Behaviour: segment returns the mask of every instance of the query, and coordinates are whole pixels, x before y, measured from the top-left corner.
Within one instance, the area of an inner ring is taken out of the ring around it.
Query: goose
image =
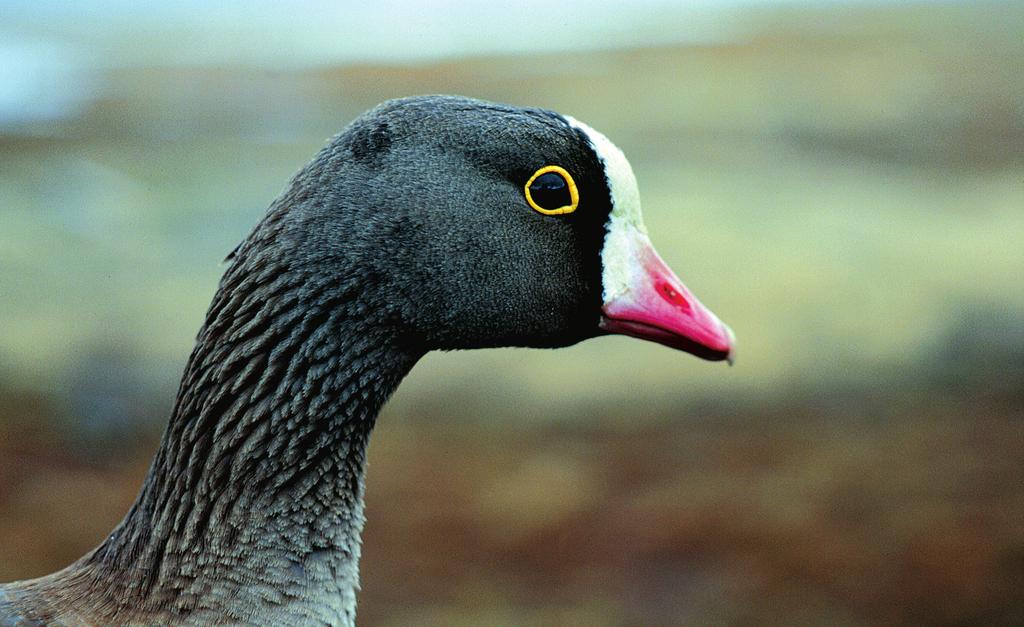
[[[654,250],[642,220],[636,178],[624,154],[606,136],[568,115],[453,96],[421,96],[388,101],[356,118],[299,171],[245,239],[232,251],[187,363],[167,427],[137,499],[115,529],[92,551],[60,572],[0,586],[0,625],[176,624],[353,625],[355,621],[367,443],[379,409],[418,360],[428,351],[510,346],[563,347],[600,335],[622,334],[659,343],[710,360],[733,360],[734,334],[690,292]]]

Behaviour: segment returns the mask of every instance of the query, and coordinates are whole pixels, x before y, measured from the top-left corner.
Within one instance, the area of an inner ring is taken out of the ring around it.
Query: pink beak
[[[660,257],[644,234],[633,230],[628,236],[632,257],[628,263],[628,270],[615,293],[611,294],[603,304],[600,328],[609,333],[625,335],[652,341],[690,353],[701,358],[714,361],[727,360],[731,366],[735,357],[735,337],[731,330],[696,298]]]

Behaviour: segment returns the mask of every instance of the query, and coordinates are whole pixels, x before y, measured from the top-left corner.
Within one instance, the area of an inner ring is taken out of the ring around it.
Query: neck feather
[[[422,353],[403,344],[387,323],[387,313],[367,302],[367,276],[350,282],[314,277],[242,248],[222,281],[187,366],[169,424],[140,495],[127,516],[103,544],[77,565],[107,585],[112,618],[129,606],[188,620],[228,616],[247,621],[275,616],[292,621],[353,622],[363,515],[363,478],[367,440],[381,406]]]

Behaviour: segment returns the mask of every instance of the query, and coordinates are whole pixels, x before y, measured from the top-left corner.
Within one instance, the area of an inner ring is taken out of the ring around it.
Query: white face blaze
[[[664,262],[653,248],[641,215],[641,205],[636,178],[626,156],[604,135],[576,119],[565,116],[570,125],[585,134],[603,167],[610,194],[611,206],[601,251],[603,300],[600,326],[605,332],[622,334],[649,340],[689,352],[707,359],[732,361],[735,353],[735,339],[730,329],[697,299]]]
[[[636,179],[632,169],[623,152],[601,133],[570,116],[565,116],[571,125],[585,133],[603,165],[611,194],[612,207],[606,227],[606,233],[601,255],[603,267],[603,301],[607,303],[627,292],[632,282],[631,277],[637,270],[637,243],[649,242],[647,231],[642,219],[640,197]]]

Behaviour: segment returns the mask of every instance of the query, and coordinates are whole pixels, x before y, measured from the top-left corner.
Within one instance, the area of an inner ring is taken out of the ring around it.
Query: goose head
[[[361,116],[330,144],[293,183],[291,194],[305,199],[288,216],[291,245],[303,249],[284,254],[316,264],[316,273],[335,272],[340,285],[353,273],[367,277],[360,288],[377,324],[392,325],[406,342],[425,350],[507,346],[553,347],[570,345],[593,336],[618,333],[653,341],[711,360],[732,360],[734,341],[731,331],[693,295],[654,250],[643,222],[636,180],[627,158],[608,138],[580,121],[546,110],[513,107],[459,97],[429,96],[389,101]],[[327,251],[330,264],[302,251]]]

